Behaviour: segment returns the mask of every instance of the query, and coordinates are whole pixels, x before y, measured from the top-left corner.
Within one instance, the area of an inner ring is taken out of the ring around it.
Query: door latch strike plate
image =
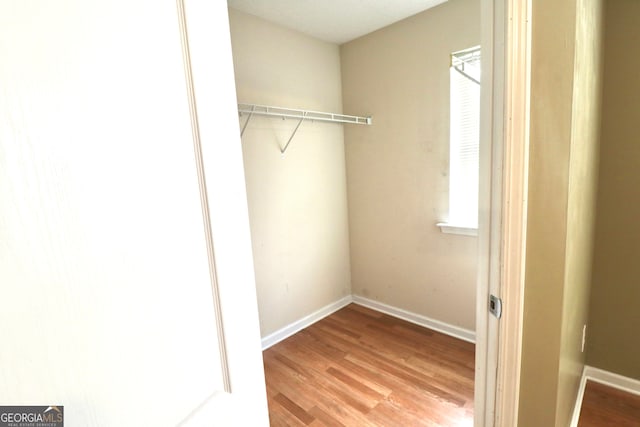
[[[502,300],[494,295],[490,295],[489,298],[489,309],[490,313],[494,315],[497,319],[501,319],[502,309]]]

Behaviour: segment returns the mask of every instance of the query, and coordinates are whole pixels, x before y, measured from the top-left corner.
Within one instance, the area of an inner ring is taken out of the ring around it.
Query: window
[[[480,79],[480,46],[451,54],[450,79],[450,131],[449,216],[446,222],[438,224],[444,232],[473,235],[477,235],[478,217],[479,153]]]

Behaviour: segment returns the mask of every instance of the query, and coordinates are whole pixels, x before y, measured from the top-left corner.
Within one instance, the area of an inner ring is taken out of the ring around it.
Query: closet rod
[[[300,119],[298,123],[286,144],[280,152],[284,154],[301,124],[303,120],[315,120],[327,122],[359,124],[372,125],[372,117],[364,117],[347,115],[335,113],[320,112],[272,106],[267,106],[252,104],[238,104],[238,111],[240,115],[245,114],[249,114],[241,130],[241,138],[247,126],[253,115],[259,115],[286,118]]]
[[[372,121],[372,117],[364,117],[347,115],[335,113],[321,112],[272,106],[267,106],[251,104],[238,104],[238,110],[240,114],[248,114],[303,119],[342,123],[362,124],[371,125]]]

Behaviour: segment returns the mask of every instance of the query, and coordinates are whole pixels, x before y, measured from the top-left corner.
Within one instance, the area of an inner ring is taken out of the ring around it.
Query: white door
[[[226,2],[196,0],[172,2],[152,0],[112,0],[0,1],[0,297],[0,405],[63,405],[66,426],[268,425],[268,421],[237,115]]]

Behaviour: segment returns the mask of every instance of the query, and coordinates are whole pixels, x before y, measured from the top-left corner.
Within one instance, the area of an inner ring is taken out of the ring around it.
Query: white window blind
[[[450,167],[449,212],[448,225],[456,227],[476,229],[478,222],[479,148],[480,85],[480,47],[470,49],[451,54],[450,81]]]

